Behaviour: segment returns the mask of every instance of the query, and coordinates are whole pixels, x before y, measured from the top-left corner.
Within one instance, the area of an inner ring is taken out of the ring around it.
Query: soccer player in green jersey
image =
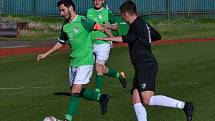
[[[59,8],[61,16],[65,19],[61,32],[58,38],[58,42],[48,51],[43,54],[39,54],[37,58],[38,61],[45,59],[49,55],[59,49],[66,43],[68,43],[71,48],[70,55],[69,81],[70,85],[71,97],[70,99],[68,112],[65,115],[65,121],[72,121],[74,116],[77,112],[77,111],[79,104],[80,98],[88,99],[89,100],[98,101],[100,104],[101,109],[101,113],[104,114],[107,110],[107,106],[109,98],[109,96],[104,94],[100,94],[100,93],[94,90],[91,90],[87,88],[83,88],[83,85],[89,83],[92,73],[94,62],[92,48],[92,42],[90,38],[89,39],[89,34],[93,29],[101,31],[107,31],[92,21],[90,21],[83,16],[77,15],[75,10],[75,6],[72,0],[61,0],[56,4]]]
[[[102,41],[96,41],[96,38],[99,37],[107,37],[107,34],[104,33],[99,31],[94,31],[91,33],[93,44],[93,52],[95,57],[96,63],[96,74],[97,72],[96,79],[96,91],[100,92],[100,90],[103,85],[103,74],[105,74],[105,75],[119,79],[121,83],[124,88],[127,86],[127,82],[126,82],[124,73],[122,71],[121,73],[117,72],[114,68],[107,68],[105,65],[108,59],[110,50],[112,44],[113,43],[100,40]],[[94,8],[92,8],[88,9],[87,14],[87,18],[92,20],[101,25],[107,29],[116,31],[118,28],[117,23],[115,18],[110,10],[103,7],[105,1],[103,0],[93,0],[94,6]]]

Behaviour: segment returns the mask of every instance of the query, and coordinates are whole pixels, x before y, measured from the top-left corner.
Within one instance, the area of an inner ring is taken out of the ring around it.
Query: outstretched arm
[[[104,38],[97,38],[97,40],[101,40],[110,41],[119,42],[123,42],[122,37],[120,36],[116,36],[118,37],[114,37]]]
[[[39,61],[43,60],[49,55],[61,48],[61,47],[64,45],[59,42],[57,42],[52,48],[43,54],[39,54],[37,57],[37,61]]]

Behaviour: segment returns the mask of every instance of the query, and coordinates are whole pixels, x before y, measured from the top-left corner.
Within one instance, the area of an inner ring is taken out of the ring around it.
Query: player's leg
[[[93,65],[85,65],[87,66],[82,66],[75,68],[73,68],[71,73],[70,74],[70,85],[76,84],[80,84],[84,85],[89,83],[90,81],[90,79],[92,75],[93,69]],[[80,92],[80,96],[89,100],[99,100],[100,93],[95,91],[96,90],[91,90],[87,88],[83,88]]]
[[[104,74],[110,77],[112,77],[118,79],[123,87],[124,88],[128,87],[127,86],[127,82],[125,78],[125,73],[123,72],[119,72],[115,69],[111,67],[108,67],[104,66],[103,71]]]
[[[98,91],[99,93],[104,84],[104,80],[103,77],[104,79],[103,74],[103,68],[104,64],[103,66],[104,61],[102,60],[95,59],[97,60],[95,65],[96,67],[96,85],[95,85],[97,93]]]
[[[137,83],[138,85],[137,80],[137,74],[135,71],[135,75],[133,81],[133,87],[131,91],[132,97],[133,106],[137,119],[137,121],[147,121],[147,113],[145,108],[143,104],[142,103],[140,95],[138,90],[137,89],[138,86]]]
[[[125,79],[125,75],[124,72],[118,73],[120,72],[115,71],[117,70],[111,67],[106,67],[105,64],[107,61],[109,56],[111,45],[111,44],[106,43],[104,44],[94,45],[94,53],[96,53],[96,64],[98,64],[103,65],[102,69],[103,69],[102,72],[102,74],[104,74],[108,76],[113,77],[120,80],[121,83],[124,88],[127,86],[127,83]],[[102,68],[98,68],[100,69]],[[100,71],[102,70],[100,70],[98,70]]]
[[[104,65],[106,62],[107,58],[105,53],[104,52],[105,48],[106,50],[106,44],[94,44],[93,47],[93,52],[95,56],[96,74],[96,91],[100,92],[100,91],[104,84],[103,73],[103,69]]]
[[[133,92],[132,98],[133,102],[133,107],[138,121],[147,121],[147,114],[146,110],[141,101],[141,99],[139,93],[137,89],[136,88]]]
[[[77,112],[79,105],[80,99],[80,95],[79,95],[81,91],[82,87],[82,85],[80,84],[75,84],[71,86],[71,95],[70,99],[67,113],[65,115],[65,120],[68,121],[72,121],[74,116]]]
[[[70,90],[71,95],[70,99],[67,113],[65,115],[65,121],[72,121],[72,120],[74,116],[77,112],[78,107],[79,105],[80,97],[80,93],[82,89],[82,84],[89,83],[87,82],[82,81],[84,80],[79,79],[80,77],[78,75],[80,68],[76,67],[78,68],[69,67],[69,81],[68,79],[70,86],[70,88],[71,92]]]
[[[193,104],[189,102],[190,103],[186,103],[182,101],[171,98],[166,96],[160,95],[156,95],[154,94],[155,88],[155,83],[157,72],[157,65],[155,64],[150,64],[150,66],[145,66],[143,65],[140,69],[139,67],[138,79],[139,81],[138,88],[141,93],[142,103],[143,101],[144,105],[158,106],[170,107],[175,108],[177,108],[185,111],[187,118],[188,121],[190,121],[192,120]]]
[[[93,65],[87,65],[85,66],[81,66],[77,68],[76,68],[71,69],[70,67],[70,72],[72,69],[72,73],[70,73],[70,84],[84,84],[82,85],[89,83],[90,81],[90,79],[92,75],[93,69]],[[86,88],[84,88],[80,91],[79,96],[81,97],[88,100],[97,101],[100,103],[101,111],[102,114],[105,114],[107,111],[107,107],[109,99],[109,96],[104,94],[99,94],[101,93],[94,90]]]
[[[141,93],[141,95],[144,105],[157,106],[161,106],[175,108],[179,109],[184,111],[187,118],[187,121],[192,121],[192,115],[194,107],[193,103],[191,102],[184,102],[176,99],[161,95],[154,95],[154,92],[152,91],[145,91]]]

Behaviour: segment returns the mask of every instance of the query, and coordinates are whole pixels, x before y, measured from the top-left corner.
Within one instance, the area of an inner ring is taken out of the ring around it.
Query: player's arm
[[[108,41],[121,42],[126,43],[134,41],[138,38],[139,29],[141,28],[137,27],[132,27],[134,26],[130,27],[128,33],[124,36],[113,37],[105,38],[97,38],[97,40],[104,40]]]
[[[108,25],[107,23],[103,23],[103,25],[102,26],[107,29],[114,30],[112,31],[117,31],[118,30],[118,26],[117,23],[115,24]]]
[[[119,42],[123,42],[123,40],[121,36],[116,36],[118,37],[114,37],[102,38],[97,38],[97,40],[101,40],[110,41]]]
[[[107,29],[114,30],[112,31],[117,31],[118,27],[117,22],[115,16],[111,13],[113,12],[109,11],[108,16],[110,24],[110,25],[106,23],[103,23],[103,25],[101,25]]]
[[[113,35],[111,31],[109,30],[111,29],[104,29],[104,31],[109,37],[113,37]]]
[[[99,31],[106,33],[109,37],[113,37],[113,35],[110,30],[111,29],[107,29],[103,27],[97,23],[95,24],[93,29]]]
[[[53,53],[59,49],[64,45],[59,42],[57,42],[52,48],[43,54],[39,54],[37,57],[37,61],[40,61],[46,58],[47,57],[49,57],[47,56]]]
[[[126,34],[128,35],[115,37],[103,38],[97,38],[97,40],[102,40],[109,41],[120,42],[127,43],[133,41],[135,41],[138,36],[134,33],[133,33],[129,32],[131,33]]]
[[[104,31],[105,28],[100,26],[99,24],[89,19],[84,17],[84,18],[81,19],[82,24],[87,31],[90,32],[94,30],[105,32]]]
[[[111,32],[109,32],[111,31],[107,29],[95,22],[89,19],[85,18],[83,18],[82,21],[82,23],[86,30],[87,29],[89,32],[94,31],[98,31],[105,32],[108,36],[112,37],[113,36]]]
[[[65,32],[63,32],[63,28],[62,27],[61,32],[58,38],[58,42],[49,50],[43,54],[39,54],[37,57],[37,61],[39,61],[43,60],[47,57],[49,57],[47,56],[53,53],[59,49],[65,44],[68,39],[68,38]]]

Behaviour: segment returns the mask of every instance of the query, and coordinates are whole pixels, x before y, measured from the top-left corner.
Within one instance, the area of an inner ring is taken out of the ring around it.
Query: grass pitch
[[[56,117],[62,119],[67,108],[69,97],[67,96],[57,96],[53,94],[59,92],[70,92],[67,83],[67,68],[69,60],[68,53],[58,53],[51,56],[45,61],[40,63],[36,62],[36,55],[21,56],[6,58],[0,58],[0,121],[41,121],[45,117],[51,115]],[[215,105],[214,101],[215,85],[214,78],[215,80],[215,50],[214,52],[215,42],[208,42],[204,43],[194,43],[170,45],[159,45],[153,46],[153,51],[159,63],[159,70],[156,88],[156,93],[176,98],[182,100],[192,100],[196,105],[196,109],[193,117],[193,121],[214,121]],[[121,47],[119,48],[113,48],[110,55],[110,59],[108,64],[120,71],[125,71],[127,76],[128,84],[128,88],[124,89],[121,86],[118,80],[109,77],[105,77],[105,85],[102,91],[111,95],[108,112],[105,116],[100,115],[99,104],[96,102],[81,100],[80,107],[74,121],[136,121],[131,102],[130,91],[133,75],[133,68],[130,61],[127,47]],[[159,107],[147,107],[149,121],[186,121],[185,116],[182,111],[175,109]],[[92,81],[87,87],[94,88],[95,76],[93,76]]]

